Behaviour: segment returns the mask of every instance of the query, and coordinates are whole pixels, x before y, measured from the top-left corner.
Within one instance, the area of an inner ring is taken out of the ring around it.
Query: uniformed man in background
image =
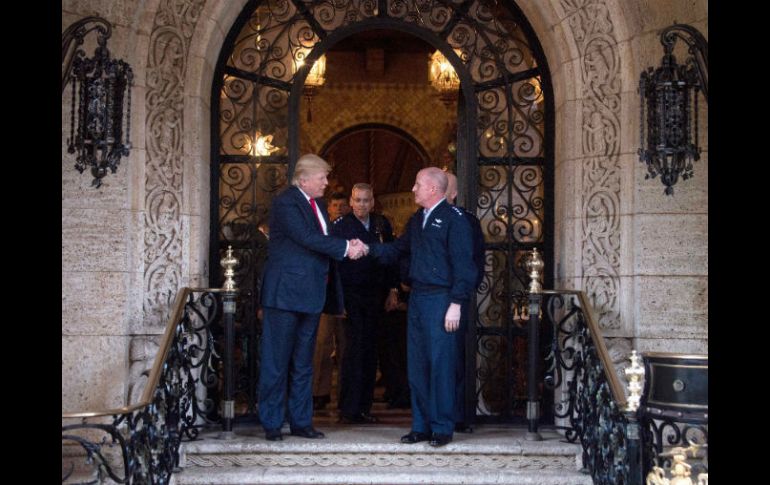
[[[446,202],[447,174],[435,166],[418,171],[413,190],[416,204],[422,207],[409,220],[404,234],[392,244],[368,244],[370,254],[387,263],[395,263],[400,256],[409,256],[412,288],[408,309],[408,373],[412,403],[412,427],[409,433],[401,437],[401,442],[409,444],[425,441],[437,448],[451,442],[455,426],[456,372],[457,347],[455,334],[460,324],[462,305],[468,305],[475,286],[477,272],[473,257],[472,229],[463,211]]]
[[[397,268],[380,263],[371,256],[366,256],[357,260],[343,260],[338,266],[343,289],[344,302],[347,318],[344,324],[345,342],[346,346],[341,365],[340,422],[352,424],[374,423],[378,420],[371,415],[377,368],[377,335],[390,289],[398,286]],[[336,220],[332,225],[331,234],[340,237],[359,239],[366,244],[389,242],[394,240],[391,223],[384,216],[372,212],[375,201],[372,187],[364,182],[353,185],[350,199],[351,213]]]

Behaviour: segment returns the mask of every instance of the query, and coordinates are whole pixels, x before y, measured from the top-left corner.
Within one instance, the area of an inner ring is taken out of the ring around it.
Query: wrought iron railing
[[[582,459],[585,471],[591,474],[595,484],[619,485],[639,483],[632,478],[638,475],[638,443],[629,439],[629,430],[636,425],[624,412],[626,400],[623,388],[612,364],[602,336],[585,294],[579,291],[543,291],[538,294],[530,294],[530,303],[539,304],[545,313],[545,321],[553,324],[553,335],[546,357],[545,388],[556,393],[554,415],[558,423],[556,427],[564,430],[566,439],[571,442],[580,441],[583,450]]]
[[[631,366],[623,370],[629,382],[627,398],[612,362],[587,296],[581,291],[550,291],[542,289],[543,262],[537,250],[532,250],[525,264],[530,278],[528,301],[530,337],[528,351],[530,355],[528,413],[529,428],[528,439],[538,439],[538,400],[543,398],[534,385],[542,378],[546,389],[554,393],[554,415],[567,440],[581,443],[583,468],[596,485],[642,485],[644,476],[648,484],[661,485],[670,483],[663,476],[663,469],[654,464],[668,465],[675,477],[686,477],[696,471],[699,485],[708,483],[707,451],[708,447],[708,356],[648,353],[644,354],[645,368],[641,367],[636,351],[631,352]],[[537,374],[536,364],[540,350],[537,335],[543,333],[542,320],[553,326],[545,360],[547,366],[544,377]],[[702,462],[694,465],[683,463],[688,450]],[[677,447],[664,452],[664,437],[669,447],[679,444],[689,448]],[[648,377],[642,393],[641,382],[646,373]],[[653,369],[662,369],[655,380]]]
[[[216,416],[212,401],[202,394],[206,388],[218,388],[219,378],[215,361],[220,358],[215,350],[211,328],[222,311],[216,294],[223,290],[183,288],[179,291],[140,402],[122,408],[62,414],[62,444],[76,444],[85,451],[86,464],[93,470],[89,481],[79,483],[99,483],[108,478],[117,483],[136,484],[168,484],[173,471],[178,470],[181,439],[194,439],[205,424],[212,423]],[[62,482],[73,479],[74,463],[65,464],[63,459]],[[73,420],[80,420],[74,424],[63,424]],[[82,451],[75,454],[82,457]]]
[[[585,293],[578,291],[541,291],[529,294],[530,324],[540,326],[541,320],[552,325],[552,338],[548,344],[544,388],[554,393],[556,428],[563,430],[566,440],[581,443],[583,468],[596,485],[641,485],[646,477],[655,485],[669,482],[653,480],[667,468],[673,473],[698,475],[699,483],[707,484],[708,412],[707,394],[700,390],[707,388],[707,357],[670,354],[644,354],[647,377],[643,394],[639,382],[645,373],[635,352],[631,353],[632,366],[624,371],[630,381],[628,399],[626,396]],[[659,371],[657,385],[652,386],[652,361],[662,365],[679,368],[685,374],[669,375],[672,371]],[[691,465],[680,463],[686,454],[681,447],[690,445],[688,449],[697,461]],[[668,360],[676,361],[676,365],[667,365]],[[535,421],[530,419],[530,432]],[[677,376],[689,381],[684,384]],[[670,379],[661,384],[663,378]]]

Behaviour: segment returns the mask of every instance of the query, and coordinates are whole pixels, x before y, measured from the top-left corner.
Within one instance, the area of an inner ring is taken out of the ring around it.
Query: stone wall
[[[64,90],[62,104],[62,412],[124,406],[128,381],[130,329],[132,321],[142,321],[141,301],[143,272],[143,204],[138,194],[142,185],[143,167],[145,159],[144,103],[147,32],[137,26],[147,22],[143,14],[148,2],[136,1],[63,1],[62,6],[62,31],[77,20],[90,15],[100,15],[112,23],[112,35],[108,42],[111,55],[129,62],[134,72],[135,86],[132,92],[132,148],[130,156],[122,161],[116,174],[107,174],[100,189],[91,188],[91,177],[87,170],[82,176],[74,168],[74,158],[66,153],[66,139],[70,125],[71,85]],[[91,57],[96,44],[96,35],[92,33],[86,39],[84,50]]]
[[[113,56],[127,61],[133,68],[135,81],[132,96],[132,149],[129,158],[123,160],[117,174],[107,176],[101,189],[90,189],[90,177],[74,172],[72,157],[66,154],[62,139],[62,411],[122,406],[141,391],[130,379],[152,363],[156,339],[163,331],[176,291],[182,286],[207,287],[208,270],[209,118],[210,91],[214,65],[226,32],[246,0],[228,2],[195,0],[113,1],[70,1],[62,2],[62,31],[82,17],[100,15],[114,25],[108,46]],[[62,122],[65,133],[69,127],[69,97],[65,89],[62,102]],[[89,37],[83,49],[91,56],[95,41]]]
[[[701,161],[695,163],[695,178],[677,183],[673,197],[664,196],[660,179],[645,180],[646,167],[638,161],[639,133],[639,96],[637,92],[639,75],[647,66],[658,66],[663,52],[657,33],[675,21],[695,26],[708,38],[707,19],[708,13],[706,1],[625,3],[608,0],[556,0],[551,2],[519,1],[542,43],[553,76],[556,111],[556,201],[555,279],[560,287],[586,290],[600,316],[600,325],[607,336],[617,343],[629,338],[637,350],[707,353],[707,276],[708,140],[705,102],[701,101]],[[686,53],[677,51],[680,61]]]

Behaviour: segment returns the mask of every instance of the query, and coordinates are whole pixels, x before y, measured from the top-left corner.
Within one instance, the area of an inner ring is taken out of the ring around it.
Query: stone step
[[[574,471],[564,472],[549,470],[538,471],[515,469],[475,469],[471,468],[459,469],[448,467],[396,467],[386,466],[364,467],[345,467],[341,466],[293,468],[281,467],[246,467],[231,466],[219,467],[214,470],[186,469],[174,475],[171,485],[222,485],[241,484],[264,485],[412,485],[416,484],[437,485],[592,485],[591,477]]]
[[[262,430],[255,427],[236,430],[235,438],[227,440],[217,438],[218,432],[203,433],[200,440],[183,443],[181,453],[182,471],[174,475],[175,484],[351,484],[387,485],[408,484],[497,484],[590,485],[592,479],[578,471],[580,445],[567,443],[556,433],[543,430],[543,441],[526,441],[526,429],[506,427],[478,426],[473,434],[454,434],[454,440],[445,447],[434,448],[425,443],[410,445],[400,444],[399,437],[409,431],[408,427],[375,425],[341,425],[320,427],[326,434],[326,439],[312,440],[289,436],[279,443],[264,440]]]

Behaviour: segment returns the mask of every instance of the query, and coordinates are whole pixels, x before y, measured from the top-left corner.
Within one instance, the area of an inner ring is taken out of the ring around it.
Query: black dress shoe
[[[292,429],[290,433],[292,436],[296,436],[313,439],[320,439],[325,437],[324,433],[317,430],[311,426],[306,428],[296,429]]]
[[[338,419],[338,423],[349,424],[360,424],[364,423],[363,419],[359,415],[355,415],[341,414]]]
[[[366,423],[360,415],[341,414],[338,419],[338,423],[349,424],[361,424]]]
[[[265,438],[270,441],[282,441],[283,438],[282,433],[280,429],[267,429],[269,430],[265,430]]]
[[[323,395],[319,396],[313,396],[313,410],[322,410],[326,408],[326,406],[330,401],[330,395]]]
[[[454,430],[459,433],[473,433],[473,429],[471,426],[467,425],[464,423],[456,423]]]
[[[364,423],[370,423],[370,424],[379,422],[379,419],[376,417],[367,412],[361,412],[359,415],[360,419],[362,419]]]
[[[436,434],[434,433],[429,441],[429,445],[435,447],[439,447],[444,446],[452,441],[452,436],[450,435]]]
[[[406,444],[413,444],[419,442],[426,441],[432,438],[429,434],[415,431],[410,431],[410,433],[401,437],[400,442]]]
[[[380,420],[374,416],[368,413],[363,413],[351,414],[341,414],[337,422],[348,424],[371,424],[376,423]]]

